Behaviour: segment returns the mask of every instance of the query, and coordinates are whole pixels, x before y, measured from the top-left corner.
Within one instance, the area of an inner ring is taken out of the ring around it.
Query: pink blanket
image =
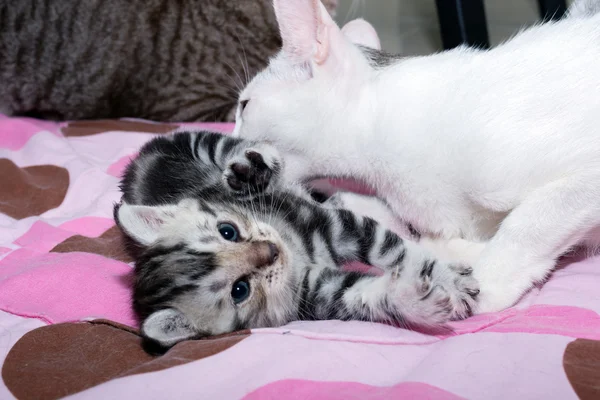
[[[483,315],[452,324],[456,333],[446,336],[430,336],[378,324],[333,321],[297,322],[278,329],[258,329],[210,339],[181,343],[160,358],[142,352],[130,301],[131,261],[123,249],[112,219],[112,204],[120,198],[117,184],[124,167],[142,144],[157,134],[164,134],[179,126],[134,121],[101,121],[60,124],[0,116],[0,360],[3,366],[0,399],[46,399],[70,396],[79,399],[143,398],[212,399],[388,399],[392,398],[471,399],[539,398],[544,399],[600,398],[600,258],[575,261],[557,271],[546,285],[533,291],[516,307],[497,314]],[[202,125],[212,129],[230,131],[231,125]]]

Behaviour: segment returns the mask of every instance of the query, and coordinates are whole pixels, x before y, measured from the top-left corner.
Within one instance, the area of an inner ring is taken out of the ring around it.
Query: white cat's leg
[[[474,275],[482,285],[479,300],[478,312],[495,312],[511,306],[536,282],[544,280],[553,269],[558,258],[568,250],[584,239],[590,230],[600,225],[600,174],[595,176],[581,175],[562,179],[535,190],[517,207],[513,210],[501,224],[499,230],[486,247],[477,263],[474,264]]]
[[[487,243],[483,242],[474,242],[458,238],[452,239],[446,239],[422,237],[418,243],[421,246],[439,258],[468,265],[475,265],[480,258],[485,248]]]

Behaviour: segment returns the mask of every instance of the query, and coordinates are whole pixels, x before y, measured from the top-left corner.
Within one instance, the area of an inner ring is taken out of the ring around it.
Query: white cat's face
[[[379,40],[372,26],[363,20],[350,21],[341,31],[318,0],[279,1],[275,0],[274,5],[284,46],[279,54],[272,59],[268,67],[252,80],[241,94],[236,116],[235,136],[251,139],[267,140],[276,144],[283,151],[293,152],[295,140],[308,132],[326,129],[327,124],[347,114],[346,105],[358,96],[362,79],[366,79],[372,70],[368,62],[356,44],[374,48],[380,48]]]

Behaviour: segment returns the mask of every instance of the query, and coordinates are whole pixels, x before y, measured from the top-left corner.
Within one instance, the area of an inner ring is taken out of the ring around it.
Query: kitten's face
[[[134,297],[140,312],[146,313],[168,308],[170,314],[153,313],[144,323],[142,329],[144,334],[168,346],[170,329],[182,335],[181,330],[171,328],[184,326],[184,338],[219,334],[245,328],[284,324],[289,317],[293,298],[293,289],[296,279],[292,268],[293,254],[276,230],[270,225],[250,217],[243,209],[227,205],[198,207],[197,201],[185,200],[178,205],[152,207],[123,205],[116,212],[119,225],[130,237],[148,247],[136,264],[136,289]]]
[[[337,115],[345,115],[346,104],[361,94],[356,90],[360,85],[360,81],[366,79],[371,68],[368,61],[355,44],[360,44],[375,48],[380,48],[379,40],[372,26],[362,20],[351,21],[341,31],[317,0],[280,1],[275,0],[274,5],[283,41],[283,47],[280,53],[272,59],[268,67],[257,75],[241,93],[237,112],[234,135],[256,140],[272,140],[282,151],[289,151],[294,148],[294,141],[310,132],[326,130],[326,125]]]

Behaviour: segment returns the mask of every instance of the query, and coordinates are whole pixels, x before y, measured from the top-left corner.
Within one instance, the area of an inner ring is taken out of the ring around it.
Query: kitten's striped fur
[[[282,185],[277,178],[283,166],[276,150],[267,144],[250,142],[209,132],[181,132],[172,136],[156,138],[143,147],[138,157],[128,168],[122,183],[123,202],[115,208],[115,217],[122,230],[142,246],[141,255],[137,258],[134,302],[136,309],[145,320],[142,333],[166,347],[186,338],[218,334],[244,328],[276,326],[298,319],[332,319],[377,321],[410,326],[440,326],[450,319],[469,316],[478,290],[469,268],[440,261],[411,240],[404,240],[375,221],[339,207],[344,197],[335,196],[323,204],[317,203],[302,186]],[[382,268],[384,274],[376,276],[344,271],[340,267],[350,261],[358,261]],[[237,305],[232,300],[232,285],[245,279],[250,287],[250,297]],[[226,241],[216,228],[225,222],[237,226],[241,239],[237,242]]]

